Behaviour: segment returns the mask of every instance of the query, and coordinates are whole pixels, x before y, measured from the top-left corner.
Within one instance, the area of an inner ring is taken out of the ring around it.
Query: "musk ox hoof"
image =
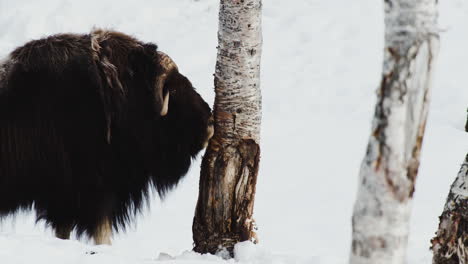
[[[207,136],[205,141],[203,145],[203,148],[206,148],[208,146],[209,140],[213,137],[214,133],[214,121],[213,116],[211,116],[208,121],[207,132]]]

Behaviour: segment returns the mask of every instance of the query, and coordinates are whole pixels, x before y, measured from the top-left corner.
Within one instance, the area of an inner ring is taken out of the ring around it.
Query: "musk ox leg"
[[[55,236],[60,239],[70,239],[70,235],[72,230],[72,226],[70,225],[63,225],[65,226],[60,226],[56,227],[55,232]]]
[[[103,245],[101,244],[111,245],[112,227],[110,220],[106,218],[99,226],[96,231],[93,235],[93,238],[96,245]]]

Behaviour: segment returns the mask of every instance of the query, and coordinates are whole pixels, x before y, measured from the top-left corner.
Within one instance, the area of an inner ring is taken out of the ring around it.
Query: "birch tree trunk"
[[[193,225],[194,250],[201,253],[216,253],[223,248],[227,249],[231,254],[235,243],[248,240],[256,241],[255,228],[255,223],[252,217],[260,153],[259,141],[260,137],[261,109],[260,72],[261,47],[262,43],[261,26],[261,0],[220,0],[218,42],[219,42],[215,75],[215,100],[214,107],[215,133],[209,144],[202,162],[199,195]]]
[[[468,264],[468,177],[468,153],[454,182],[451,187],[442,215],[439,217],[440,221],[438,230],[435,237],[431,240],[433,255],[433,264]]]
[[[388,264],[405,263],[411,205],[415,182],[419,165],[419,159],[428,110],[430,85],[434,59],[438,51],[438,35],[436,26],[437,16],[436,0],[385,0],[385,39],[383,73],[372,125],[372,133],[369,140],[366,155],[361,165],[357,198],[354,208],[353,217],[352,249],[350,259],[350,264]]]

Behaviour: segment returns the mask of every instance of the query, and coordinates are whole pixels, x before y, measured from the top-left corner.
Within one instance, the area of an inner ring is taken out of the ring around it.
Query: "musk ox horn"
[[[174,70],[178,70],[177,66],[176,65],[172,59],[166,54],[162,52],[158,51],[159,61],[159,65],[161,66],[162,70],[161,74],[157,80],[156,89],[157,94],[159,95],[160,101],[162,104],[162,106],[160,114],[161,116],[165,116],[168,112],[169,98],[169,91],[166,91],[166,94],[163,95],[163,90],[165,82],[169,74]]]
[[[164,95],[163,106],[161,110],[160,115],[163,116],[167,115],[168,111],[169,99],[169,92],[166,92],[165,97]]]

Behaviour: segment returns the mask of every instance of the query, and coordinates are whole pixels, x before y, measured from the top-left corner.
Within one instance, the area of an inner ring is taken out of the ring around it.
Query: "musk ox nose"
[[[206,148],[208,146],[209,140],[213,137],[214,133],[214,119],[212,114],[208,120],[207,124],[207,128],[206,137],[204,144],[203,143],[203,148]]]
[[[214,124],[214,118],[212,114],[211,113],[207,123],[209,127],[210,126],[213,126]]]

